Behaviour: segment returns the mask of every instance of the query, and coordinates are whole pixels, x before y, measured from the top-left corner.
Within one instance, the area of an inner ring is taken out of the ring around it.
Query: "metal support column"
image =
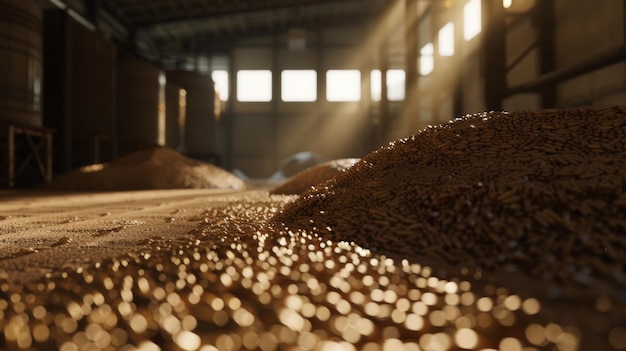
[[[279,104],[281,100],[281,74],[279,64],[279,54],[280,46],[278,37],[274,37],[272,47],[272,88],[271,111],[271,121],[272,125],[271,128],[272,158],[273,162],[272,169],[278,169],[280,162],[278,143],[278,134],[279,118],[278,114]]]
[[[543,0],[536,3],[535,8],[535,18],[537,22],[539,30],[538,37],[538,46],[540,53],[540,70],[541,76],[554,71],[556,67],[555,58],[555,27],[554,23],[555,17],[554,0]],[[542,107],[547,108],[555,107],[556,103],[556,84],[548,84],[540,90]]]
[[[323,44],[324,38],[323,33],[321,29],[317,29],[315,33],[316,33],[316,42],[315,49],[316,55],[317,81],[317,99],[320,104],[326,106],[327,101],[326,92],[326,72],[327,68],[325,64],[324,55],[324,48]]]
[[[384,141],[381,139],[386,137],[390,126],[390,116],[388,95],[387,82],[387,72],[389,68],[389,37],[387,32],[387,35],[383,35],[379,50],[379,66],[378,68],[380,72],[380,91],[381,93],[379,105],[379,130],[378,137],[379,137],[378,144]]]
[[[453,59],[453,65],[451,73],[453,108],[453,116],[459,116],[466,113],[463,102],[463,98],[464,94],[463,89],[463,81],[462,77],[463,73],[463,65],[462,61],[465,54],[463,51],[464,44],[463,31],[464,23],[456,23],[454,27],[454,39],[455,55]],[[463,7],[461,3],[456,3],[452,5],[457,7],[453,10],[462,15]]]
[[[414,120],[419,118],[419,114],[420,108],[418,90],[418,81],[419,77],[418,70],[418,26],[419,22],[418,13],[418,0],[405,0],[405,48],[406,52],[405,61],[406,72],[405,83],[405,101],[403,118],[403,122],[412,129],[416,123]]]
[[[234,67],[234,55],[233,50],[231,47],[228,51],[228,68],[229,88],[228,86],[229,94],[229,98],[227,102],[226,113],[224,117],[224,122],[226,138],[226,159],[224,165],[225,168],[229,170],[233,168],[233,152],[235,139],[234,136],[235,102],[237,98],[236,92],[237,86],[237,76],[236,67]]]
[[[483,28],[483,56],[485,83],[485,103],[487,110],[502,110],[502,102],[506,88],[506,22],[504,9],[501,1],[486,0],[482,0]]]
[[[430,123],[435,122],[436,123],[441,121],[441,96],[443,84],[443,77],[445,72],[441,68],[442,58],[439,54],[439,48],[440,44],[438,38],[438,34],[441,27],[441,20],[442,4],[438,3],[429,4],[430,20],[430,28],[433,39],[433,55],[434,69],[431,73],[431,80],[429,96],[431,115]]]

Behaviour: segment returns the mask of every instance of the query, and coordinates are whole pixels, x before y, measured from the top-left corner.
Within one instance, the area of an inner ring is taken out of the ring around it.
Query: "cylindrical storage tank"
[[[185,144],[184,145],[185,152],[190,156],[202,159],[206,161],[217,161],[217,156],[215,153],[215,139],[214,141],[215,125],[214,98],[215,94],[214,84],[210,76],[188,71],[169,71],[167,74],[167,81],[177,85],[186,90],[186,103],[184,137]]]
[[[132,152],[148,147],[159,145],[162,139],[159,118],[160,78],[162,71],[159,67],[145,60],[133,55],[126,54],[121,57],[117,65],[117,102],[116,106],[117,114],[117,134],[118,148],[120,155]]]
[[[37,0],[0,0],[0,38],[2,38],[0,46],[0,121],[8,121],[38,127],[42,126],[41,90],[42,82],[42,10]]]
[[[184,90],[177,85],[170,82],[166,82],[165,98],[166,120],[165,126],[166,128],[166,146],[175,150],[181,148],[181,134],[183,121],[181,117],[181,107],[184,108],[181,104],[181,97],[184,97]]]

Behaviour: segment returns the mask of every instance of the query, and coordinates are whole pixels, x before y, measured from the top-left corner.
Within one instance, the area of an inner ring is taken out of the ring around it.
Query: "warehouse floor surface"
[[[0,191],[0,226],[2,233],[0,237],[0,269],[5,270],[6,278],[24,282],[44,277],[46,273],[55,273],[65,268],[93,263],[127,253],[141,251],[147,242],[156,237],[172,239],[184,235],[197,226],[197,222],[203,219],[202,215],[207,209],[226,205],[234,198],[250,195],[258,192],[251,190],[236,192],[229,190],[178,189],[171,190],[77,193],[17,191]]]
[[[265,188],[242,190],[171,190],[77,193],[3,190],[0,198],[0,349],[118,350],[476,350],[618,350],[626,348],[626,306],[620,286],[559,286],[503,270],[491,273],[467,267],[456,267],[415,257],[406,259],[374,252],[353,243],[334,242],[303,232],[291,232],[272,226],[268,220],[295,197],[270,195]]]

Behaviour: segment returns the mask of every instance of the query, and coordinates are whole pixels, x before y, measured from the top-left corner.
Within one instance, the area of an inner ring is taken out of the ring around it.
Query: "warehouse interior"
[[[611,0],[0,0],[0,350],[137,350],[212,351],[220,350],[410,351],[535,351],[626,350],[626,15],[626,1]]]
[[[623,1],[507,0],[268,0],[264,1],[184,0],[27,0],[21,1],[3,0],[0,22],[3,37],[0,58],[0,119],[3,123],[3,187],[31,185],[84,165],[108,161],[148,146],[162,145],[251,178],[270,178],[290,156],[306,154],[325,160],[362,156],[391,141],[414,134],[426,126],[445,122],[456,116],[492,110],[526,110],[557,107],[618,104],[624,101],[626,88],[625,65],[626,10]]]

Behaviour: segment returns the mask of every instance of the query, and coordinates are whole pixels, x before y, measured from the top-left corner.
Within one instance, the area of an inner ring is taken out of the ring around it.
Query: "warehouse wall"
[[[274,169],[274,148],[276,136],[274,134],[276,117],[273,102],[238,102],[236,93],[230,95],[233,100],[233,107],[231,125],[231,137],[227,142],[232,143],[231,150],[231,167],[240,169],[245,173],[251,176],[268,176]],[[231,74],[231,82],[233,83],[235,92],[237,88],[236,82],[237,72],[241,70],[273,70],[274,54],[272,48],[239,48],[234,50]]]
[[[517,19],[515,23],[509,24],[507,32],[506,43],[506,67],[510,67],[506,78],[507,86],[512,87],[537,79],[540,75],[540,69],[539,65],[541,52],[537,45],[538,36],[541,35],[536,21],[532,15],[526,15]],[[541,100],[539,94],[535,93],[516,94],[503,100],[503,108],[506,110],[524,110],[541,108]]]
[[[578,1],[554,0],[554,14],[552,22],[554,33],[554,71],[560,71],[585,65],[589,67],[586,72],[580,75],[562,80],[554,84],[555,100],[553,105],[543,106],[538,92],[517,94],[507,98],[504,103],[505,109],[513,110],[520,109],[532,109],[546,107],[562,107],[589,104],[599,105],[622,104],[626,96],[626,67],[623,60],[609,65],[597,65],[593,70],[591,62],[601,60],[615,54],[625,43],[624,1],[601,0],[592,2]],[[508,87],[514,87],[527,82],[531,83],[541,76],[540,62],[542,58],[541,49],[533,45],[540,35],[538,18],[531,13],[509,28],[507,39],[507,65],[520,56],[521,52],[527,48],[532,48],[507,75]],[[518,3],[535,2],[527,0]],[[551,89],[550,84],[544,88]]]
[[[556,59],[558,68],[572,66],[606,53],[625,44],[624,2],[611,0],[583,1],[577,1],[577,6],[572,6],[571,1],[563,0],[555,0],[556,16],[555,20],[556,30]],[[567,81],[558,86],[558,104],[564,106],[568,106],[588,103],[595,104],[623,104],[626,99],[626,67],[624,61]]]
[[[545,74],[582,65],[588,62],[615,55],[625,44],[624,2],[611,0],[583,1],[554,0],[553,13],[547,29],[542,27],[541,17],[533,8],[541,3],[536,0],[514,0],[511,8],[505,10],[506,15],[505,58],[506,84],[503,90],[534,83]],[[419,116],[418,121],[405,121],[404,125],[419,129],[429,124],[438,124],[456,115],[485,111],[485,79],[498,73],[485,63],[486,54],[483,47],[485,39],[485,27],[480,34],[470,41],[457,40],[454,57],[442,59],[437,53],[437,31],[448,21],[453,21],[457,27],[463,26],[462,6],[467,2],[455,2],[450,8],[442,9],[434,6],[424,14],[419,27],[419,48],[429,42],[434,42],[434,71],[427,76],[419,78],[420,92],[420,110],[414,114]],[[612,64],[597,67],[589,72],[529,91],[507,96],[505,92],[501,107],[506,110],[522,110],[590,104],[598,105],[623,104],[626,97],[626,63],[621,59]],[[541,42],[544,30],[553,31],[554,42],[551,48],[542,51]],[[548,91],[554,88],[555,96],[552,103],[541,100],[544,87]],[[547,70],[541,66],[551,61],[553,66]],[[401,128],[390,136],[395,137],[402,134]],[[457,102],[454,96],[455,88],[460,93]],[[458,66],[458,82],[454,77]],[[411,113],[405,113],[405,118],[411,118]]]

